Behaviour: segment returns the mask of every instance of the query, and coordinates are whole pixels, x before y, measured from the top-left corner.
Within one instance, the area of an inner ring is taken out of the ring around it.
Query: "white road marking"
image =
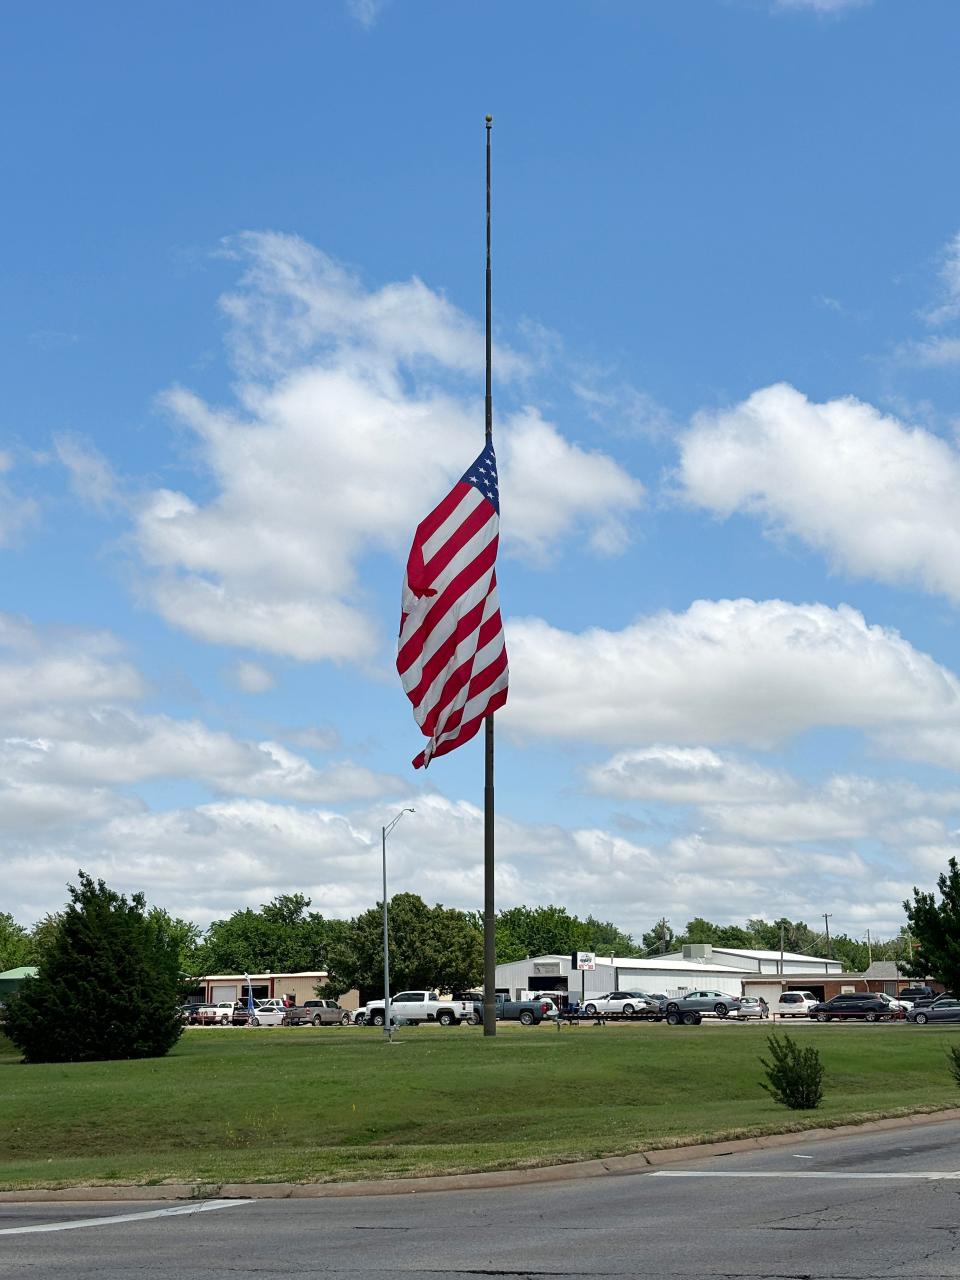
[[[183,1215],[228,1208],[251,1203],[251,1200],[210,1200],[151,1211],[73,1220],[68,1221],[11,1228],[0,1228],[0,1235],[31,1233],[43,1233],[128,1222],[155,1219],[167,1216]]]
[[[647,1176],[656,1177],[699,1178],[757,1178],[881,1180],[960,1180],[960,1171],[931,1172],[927,1171],[899,1172],[851,1172],[794,1170],[780,1171],[715,1171],[659,1170]]]

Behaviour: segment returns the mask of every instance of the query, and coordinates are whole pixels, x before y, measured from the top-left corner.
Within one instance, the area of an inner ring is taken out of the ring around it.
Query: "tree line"
[[[862,973],[872,959],[896,960],[908,974],[925,968],[927,974],[955,965],[960,979],[960,874],[953,859],[949,871],[939,878],[940,903],[930,894],[915,889],[913,901],[904,904],[909,924],[895,937],[868,942],[839,933],[827,937],[802,921],[749,919],[745,924],[719,924],[697,916],[676,932],[664,916],[637,939],[610,922],[589,915],[582,919],[560,906],[514,907],[498,912],[496,927],[497,961],[503,963],[537,955],[588,950],[603,955],[643,958],[677,951],[686,943],[775,951],[781,947],[795,953],[833,956],[847,972]],[[215,973],[324,971],[330,975],[321,995],[337,996],[352,988],[375,992],[383,982],[382,907],[378,904],[348,920],[323,917],[303,893],[280,894],[257,909],[240,909],[202,929],[155,906],[144,912],[151,925],[177,953],[182,974],[193,977]],[[480,914],[426,903],[415,893],[400,893],[390,899],[390,965],[396,987],[426,987],[467,991],[482,980],[482,919]],[[30,930],[0,912],[0,970],[40,963],[62,923],[63,913],[48,914]]]

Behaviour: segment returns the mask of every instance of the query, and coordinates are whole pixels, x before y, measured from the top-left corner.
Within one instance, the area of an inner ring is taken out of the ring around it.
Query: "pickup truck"
[[[545,1019],[552,1019],[558,1017],[558,1010],[553,1000],[543,996],[528,1000],[513,1001],[497,994],[497,1016],[499,1020],[517,1020],[523,1025],[537,1025]],[[480,1007],[482,1019],[482,1002]]]
[[[403,991],[391,998],[391,1016],[394,1021],[411,1023],[434,1022],[446,1026],[467,1022],[472,1024],[478,1021],[473,1002],[469,1000],[441,999],[436,991]],[[384,1001],[371,1001],[366,1007],[363,1020],[366,1025],[383,1026],[385,1019]]]
[[[257,1009],[281,1010],[285,1013],[288,1025],[298,1025],[313,1021],[314,1011],[302,1005],[284,1003],[283,998],[270,998],[256,1001]]]
[[[202,1005],[195,1010],[194,1017],[195,1021],[201,1025],[231,1025],[235,1006],[235,1001],[224,1001],[213,1004]]]

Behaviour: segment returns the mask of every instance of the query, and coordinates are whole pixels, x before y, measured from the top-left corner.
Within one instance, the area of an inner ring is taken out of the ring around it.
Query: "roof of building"
[[[778,950],[745,949],[728,947],[717,944],[711,944],[713,951],[735,956],[741,956],[748,959],[780,961],[782,953]],[[784,961],[812,963],[838,963],[828,958],[799,953],[784,951],[782,957]],[[683,953],[677,952],[672,954],[680,955]]]
[[[597,954],[596,959],[597,965],[632,970],[645,969],[661,971],[665,969],[673,971],[692,973],[712,972],[729,975],[744,972],[728,965],[712,965],[669,955],[664,955],[652,958],[626,957],[611,957]],[[570,964],[570,955],[546,954],[526,958],[526,960],[512,963],[525,963],[549,961],[565,961]]]
[[[872,961],[864,973],[865,978],[887,979],[891,980],[905,977],[898,968],[896,961],[882,960]]]
[[[237,981],[246,982],[248,976],[252,980],[299,978],[324,978],[328,976],[326,971],[299,971],[295,972],[273,972],[255,973],[248,975],[243,973],[204,975],[198,975],[195,981]]]
[[[0,973],[0,980],[16,980],[36,976],[39,969],[35,966],[21,966]]]

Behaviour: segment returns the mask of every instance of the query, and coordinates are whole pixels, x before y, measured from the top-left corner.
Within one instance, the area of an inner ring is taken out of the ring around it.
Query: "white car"
[[[261,1006],[256,1008],[247,1025],[254,1027],[261,1026],[272,1026],[285,1025],[287,1020],[287,1013],[286,1009],[269,1006]]]
[[[913,1002],[893,998],[886,993],[877,993],[883,1001],[896,1009],[902,1010],[905,1013],[913,1008]]]
[[[615,991],[598,996],[592,996],[584,1002],[584,1011],[587,1015],[610,1013],[632,1014],[644,1012],[654,1012],[644,997],[639,993],[634,993],[623,991]]]
[[[771,1011],[782,1017],[808,1017],[811,1009],[821,1001],[809,991],[787,991],[782,993]]]

